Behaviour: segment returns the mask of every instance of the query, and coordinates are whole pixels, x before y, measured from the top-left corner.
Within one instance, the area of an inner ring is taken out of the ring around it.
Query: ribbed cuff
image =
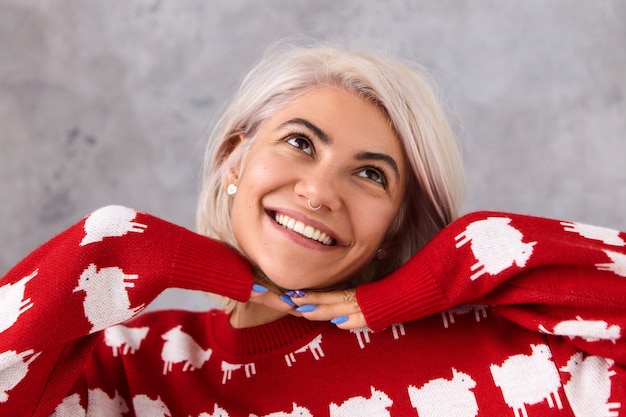
[[[182,233],[172,264],[171,279],[174,286],[181,288],[205,291],[223,296],[239,301],[248,301],[253,281],[250,263],[232,249],[221,243],[209,238],[186,230],[187,233]]]
[[[356,291],[357,299],[369,327],[375,331],[379,331],[393,324],[408,321],[416,320],[431,314],[445,310],[448,306],[440,288],[435,281],[428,265],[422,263],[409,261],[407,264],[391,275],[379,281],[359,286]]]

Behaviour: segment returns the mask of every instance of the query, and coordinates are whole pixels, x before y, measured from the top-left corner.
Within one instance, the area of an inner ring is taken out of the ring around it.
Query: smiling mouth
[[[335,239],[329,236],[324,232],[309,225],[307,225],[284,214],[274,213],[274,218],[277,223],[282,226],[305,237],[330,247],[336,243]]]

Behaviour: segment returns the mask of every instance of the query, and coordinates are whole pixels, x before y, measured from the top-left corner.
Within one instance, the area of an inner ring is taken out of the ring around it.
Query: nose
[[[302,170],[302,174],[294,186],[294,192],[301,200],[302,205],[308,209],[309,204],[315,207],[319,206],[324,207],[332,211],[336,211],[340,209],[342,205],[342,199],[341,188],[338,174],[328,167],[321,165]]]

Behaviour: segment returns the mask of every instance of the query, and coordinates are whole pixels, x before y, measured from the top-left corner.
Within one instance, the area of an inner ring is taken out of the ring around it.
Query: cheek
[[[356,232],[364,241],[366,245],[369,244],[376,248],[381,244],[396,215],[398,214],[398,210],[393,206],[385,204],[375,205],[377,204],[361,204],[354,212],[354,216]]]
[[[250,162],[241,173],[239,187],[243,187],[245,191],[250,191],[257,192],[275,187],[278,181],[285,177],[285,164],[270,157],[263,158],[258,158]]]
[[[270,193],[280,186],[281,176],[279,170],[273,169],[277,164],[269,158],[250,158],[242,168],[239,174],[238,183],[238,189],[231,206],[231,221],[236,240],[244,250],[249,246],[249,242],[253,241],[257,235],[255,229],[258,225],[258,217],[264,215],[262,208],[262,203],[264,196]]]

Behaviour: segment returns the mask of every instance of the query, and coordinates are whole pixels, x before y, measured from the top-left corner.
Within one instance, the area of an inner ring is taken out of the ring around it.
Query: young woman
[[[425,77],[384,57],[320,47],[272,51],[250,73],[209,139],[208,165],[198,211],[198,234],[133,209],[116,206],[102,207],[30,254],[0,281],[0,415],[21,416],[410,416],[618,416],[625,398],[626,350],[621,331],[626,324],[626,233],[593,226],[508,213],[478,212],[457,218],[462,180],[457,145]],[[206,312],[167,311],[137,314],[161,292],[170,286],[205,291],[228,298],[225,309]]]

